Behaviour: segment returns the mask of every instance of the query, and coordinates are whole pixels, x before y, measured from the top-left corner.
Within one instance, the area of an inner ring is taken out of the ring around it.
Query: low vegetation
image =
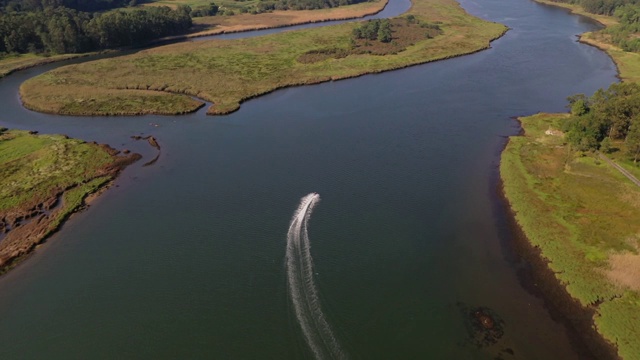
[[[578,151],[568,143],[564,134],[560,131],[571,118],[570,114],[541,114],[520,119],[525,132],[523,136],[512,137],[503,153],[500,170],[505,192],[519,224],[532,244],[539,248],[557,277],[566,286],[568,293],[586,306],[596,307],[597,311],[595,322],[601,334],[618,346],[619,354],[625,359],[638,359],[640,346],[640,279],[623,275],[640,272],[640,189],[611,166],[599,159],[595,153]]]
[[[89,194],[95,192],[115,177],[122,168],[139,157],[138,155],[118,156],[109,147],[92,144],[58,135],[37,135],[24,131],[10,131],[0,128],[0,273],[5,270],[31,251],[50,234],[55,231],[68,216],[82,206],[84,198]]]
[[[25,106],[38,111],[65,114],[94,114],[99,115],[155,113],[180,113],[198,108],[199,104],[195,101],[189,109],[184,108],[194,96],[214,103],[208,114],[224,114],[237,110],[242,101],[283,87],[323,82],[390,70],[475,52],[489,47],[489,42],[503,34],[507,29],[502,25],[481,20],[469,15],[453,0],[424,0],[415,2],[410,14],[416,19],[416,24],[408,24],[407,18],[400,18],[404,23],[416,27],[419,38],[409,42],[395,54],[381,56],[365,52],[353,52],[353,30],[361,24],[349,24],[287,32],[266,36],[231,41],[215,40],[204,42],[174,44],[139,52],[133,55],[63,67],[29,80],[22,85],[20,91]],[[347,51],[347,56],[328,56],[320,61],[305,61],[305,54],[321,53],[338,54]],[[431,38],[424,34],[429,31],[418,24],[437,24],[442,34]],[[398,37],[403,32],[392,32],[390,44],[406,42]],[[175,109],[167,109],[167,103],[176,104]],[[112,108],[105,109],[104,104],[109,104]]]

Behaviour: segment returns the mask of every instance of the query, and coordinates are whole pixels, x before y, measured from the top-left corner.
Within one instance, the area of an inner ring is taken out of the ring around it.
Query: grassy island
[[[69,215],[83,206],[86,197],[104,187],[127,165],[139,158],[137,154],[122,156],[117,155],[116,151],[106,146],[68,138],[62,135],[38,135],[25,131],[9,131],[0,128],[0,274],[13,266],[56,230]]]
[[[353,31],[359,24],[355,23],[289,32],[239,40],[214,40],[203,42],[174,44],[143,51],[132,55],[63,67],[29,80],[21,86],[20,93],[25,106],[33,110],[48,113],[75,115],[158,114],[179,114],[197,110],[203,103],[191,97],[195,97],[214,103],[208,110],[208,114],[226,114],[238,109],[242,101],[285,87],[318,83],[385,71],[476,52],[489,47],[490,41],[499,37],[507,30],[505,26],[476,18],[468,14],[453,0],[416,0],[408,15],[394,20],[390,42],[379,45],[385,49],[377,54],[369,49],[376,40],[361,42],[354,40]],[[438,36],[429,36],[426,27],[435,25],[442,30]],[[314,54],[324,54],[313,61],[307,61]],[[407,27],[412,27],[413,31],[405,31]],[[422,35],[416,39],[412,33]]]
[[[622,140],[612,142],[613,151],[605,155],[589,151],[580,151],[570,144],[561,128],[571,118],[571,114],[539,114],[520,119],[525,135],[511,138],[502,155],[500,170],[506,196],[515,215],[516,220],[531,244],[539,249],[557,279],[565,286],[568,293],[584,307],[593,310],[593,319],[596,329],[604,338],[617,347],[618,355],[625,360],[640,360],[640,188],[614,168],[606,159],[610,158],[636,177],[640,176],[640,170],[625,153],[626,142]],[[597,31],[581,35],[581,41],[606,51],[616,63],[621,80],[631,83],[640,82],[640,54],[623,50],[609,42],[606,33]],[[619,22],[613,17],[588,13],[576,5],[539,0],[543,3],[559,6],[578,14],[590,17],[607,27],[616,26]]]

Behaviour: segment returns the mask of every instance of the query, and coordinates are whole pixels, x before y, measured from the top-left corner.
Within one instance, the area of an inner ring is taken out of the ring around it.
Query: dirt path
[[[640,187],[640,180],[633,175],[625,169],[604,155],[598,152],[598,156],[603,160],[615,168],[619,171],[635,184]]]

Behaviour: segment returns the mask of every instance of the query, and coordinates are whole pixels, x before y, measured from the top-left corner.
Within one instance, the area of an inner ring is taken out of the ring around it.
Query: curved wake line
[[[293,304],[297,319],[304,335],[305,340],[317,359],[346,359],[347,357],[342,350],[327,321],[321,308],[317,289],[313,279],[313,265],[310,250],[310,242],[307,230],[308,221],[315,205],[320,199],[318,193],[310,193],[301,199],[300,204],[291,221],[287,237],[286,260],[288,285],[291,300]]]

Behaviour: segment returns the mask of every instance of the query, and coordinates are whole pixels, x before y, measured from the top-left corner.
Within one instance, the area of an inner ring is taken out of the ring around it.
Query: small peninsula
[[[381,72],[472,53],[488,48],[491,41],[508,31],[505,26],[468,15],[455,0],[418,0],[404,17],[391,19],[391,32],[387,42],[372,37],[359,41],[353,34],[359,23],[352,23],[237,40],[216,40],[175,44],[142,51],[132,55],[95,61],[63,67],[26,81],[21,87],[20,94],[25,107],[39,112],[70,115],[111,115],[180,114],[194,111],[205,104],[198,99],[214,103],[208,110],[208,114],[227,114],[238,109],[242,101],[286,87],[311,84]],[[441,29],[441,34],[432,37],[430,27]],[[420,34],[420,38],[412,38],[413,34]]]
[[[41,135],[26,131],[0,129],[0,273],[6,272],[32,251],[50,235],[57,230],[70,215],[84,206],[86,197],[104,188],[128,165],[140,158],[138,154],[119,155],[117,151],[107,146],[69,138],[63,135]]]

